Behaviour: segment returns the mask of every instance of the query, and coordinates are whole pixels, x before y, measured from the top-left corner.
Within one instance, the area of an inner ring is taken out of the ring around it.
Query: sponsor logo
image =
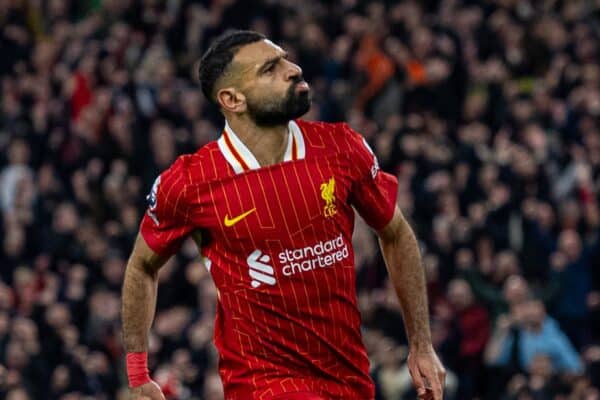
[[[156,208],[157,204],[157,192],[161,181],[161,177],[159,175],[155,180],[153,184],[150,192],[146,197],[147,202],[148,202],[149,209],[153,211]]]
[[[230,218],[228,214],[225,216],[224,221],[224,225],[227,227],[231,227],[233,226],[246,217],[255,211],[256,211],[256,207],[252,209],[247,211],[233,218]]]
[[[331,177],[328,182],[325,182],[320,185],[321,195],[322,199],[325,201],[325,205],[323,211],[325,217],[331,217],[337,213],[337,209],[335,203],[335,181],[334,177]]]
[[[289,276],[319,268],[329,267],[349,257],[349,251],[348,246],[344,241],[341,234],[337,237],[327,241],[321,241],[312,246],[301,248],[285,250],[279,253],[278,258],[280,262],[283,266],[282,271],[285,276]]]
[[[374,163],[372,167],[371,168],[371,173],[373,180],[377,175],[377,174],[380,169],[378,162],[376,158],[374,158]]]
[[[154,212],[157,206],[157,196],[158,188],[162,179],[159,175],[155,180],[152,186],[150,193],[146,197],[147,202],[149,207],[148,214],[155,224],[159,226],[159,221]]]
[[[251,287],[256,288],[262,284],[275,285],[276,281],[274,275],[274,270],[270,264],[270,257],[257,249],[248,256],[247,261],[249,268],[249,274],[251,278]]]
[[[330,267],[346,259],[350,256],[350,251],[348,245],[344,240],[342,234],[330,240],[320,241],[314,245],[301,248],[283,250],[277,255],[278,260],[281,265],[281,271],[284,276],[290,276],[320,268],[325,268]],[[260,250],[257,249],[250,254],[247,259],[251,281],[251,287],[256,288],[263,284],[275,285],[276,281],[273,267],[269,256]]]
[[[363,137],[363,142],[368,151],[370,152],[373,157],[373,164],[370,170],[373,179],[375,178],[380,168],[377,158],[373,151],[365,139]]]

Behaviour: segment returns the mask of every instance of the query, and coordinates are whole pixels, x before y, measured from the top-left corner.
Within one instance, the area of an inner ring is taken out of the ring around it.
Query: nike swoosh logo
[[[234,225],[255,211],[256,211],[256,207],[252,209],[247,211],[242,214],[237,216],[233,218],[229,218],[228,214],[226,215],[224,220],[224,224],[226,227],[230,227]]]

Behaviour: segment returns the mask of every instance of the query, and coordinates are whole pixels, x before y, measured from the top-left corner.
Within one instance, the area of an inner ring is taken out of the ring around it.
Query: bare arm
[[[378,232],[382,251],[390,277],[399,299],[410,347],[410,353],[408,363],[412,378],[420,398],[442,399],[442,388],[445,376],[445,371],[432,347],[424,270],[421,264],[421,258],[416,238],[410,226],[403,216],[400,210],[396,207],[393,218],[387,226]]]
[[[496,365],[501,354],[504,344],[509,336],[512,321],[509,315],[500,315],[497,320],[495,329],[488,343],[484,352],[484,360],[487,365]]]
[[[124,347],[127,353],[146,353],[148,349],[148,334],[154,318],[156,303],[158,283],[158,270],[166,262],[168,258],[159,256],[150,249],[139,233],[127,264],[122,291],[122,323]],[[159,387],[154,381],[149,382],[130,389],[129,400],[136,400],[143,399],[150,400],[166,400]]]
[[[428,308],[425,283],[424,270],[421,265],[421,259],[416,238],[411,228],[397,207],[391,221],[384,229],[379,232],[380,245],[390,277],[399,299],[409,342],[411,347],[418,348],[430,346],[431,342]]]
[[[124,345],[127,352],[146,352],[148,348],[148,334],[154,318],[157,294],[158,280],[158,270],[168,259],[159,256],[150,249],[142,237],[138,235],[134,247],[127,264],[122,292],[122,314],[123,336]]]

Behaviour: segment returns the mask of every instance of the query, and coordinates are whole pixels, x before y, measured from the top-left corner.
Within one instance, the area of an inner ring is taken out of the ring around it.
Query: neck
[[[261,166],[267,166],[281,162],[284,156],[288,140],[288,124],[265,127],[257,125],[248,118],[232,118],[228,120],[228,124],[238,137],[252,153]]]

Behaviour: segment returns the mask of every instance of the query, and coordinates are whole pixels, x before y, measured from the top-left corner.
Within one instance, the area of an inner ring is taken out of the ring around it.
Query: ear
[[[223,110],[235,113],[241,113],[246,111],[246,100],[245,95],[236,89],[232,87],[228,87],[219,89],[216,95],[216,99],[219,104]]]

